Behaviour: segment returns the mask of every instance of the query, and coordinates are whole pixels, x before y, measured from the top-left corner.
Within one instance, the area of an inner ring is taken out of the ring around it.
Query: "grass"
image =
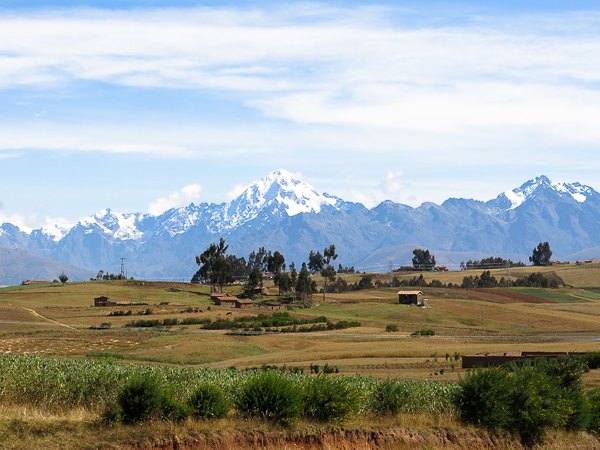
[[[311,363],[340,365],[342,373],[372,374],[380,378],[397,377],[431,378],[432,368],[424,362],[433,351],[465,354],[488,351],[572,349],[579,348],[598,350],[599,342],[561,341],[561,336],[581,336],[579,340],[595,336],[600,328],[600,294],[576,289],[545,290],[515,287],[512,292],[531,295],[548,303],[500,303],[504,297],[493,294],[497,290],[422,289],[431,307],[422,309],[397,304],[396,287],[327,295],[324,303],[320,294],[314,296],[312,309],[298,310],[294,316],[308,318],[324,315],[333,320],[361,321],[364,326],[356,329],[306,334],[264,336],[227,336],[222,332],[203,331],[200,326],[176,326],[165,332],[146,330],[123,330],[118,328],[137,318],[211,318],[258,314],[259,310],[234,310],[211,305],[208,287],[181,283],[113,281],[109,282],[68,283],[64,286],[29,286],[25,289],[0,289],[0,313],[3,321],[0,333],[0,351],[57,354],[74,357],[115,353],[132,362],[157,362],[172,365],[227,367],[234,365],[241,368],[265,364],[293,364],[307,368]],[[600,274],[600,267],[572,266],[538,269],[544,272],[555,270],[561,276],[587,283],[590,274]],[[91,308],[93,297],[104,294],[115,300],[148,301],[148,306]],[[480,270],[442,273],[425,273],[424,277],[459,282],[466,274],[476,275]],[[411,332],[429,327],[436,332],[435,340],[405,339]],[[460,370],[449,371],[447,366],[442,381],[456,380]],[[109,317],[111,311],[132,309],[133,316]],[[384,331],[388,324],[396,324],[400,331],[392,337]],[[97,326],[110,321],[113,330],[89,330],[89,326]],[[511,273],[527,276],[534,268],[512,268]],[[485,341],[481,341],[481,311],[484,315]],[[359,279],[363,274],[342,274],[350,281]],[[159,303],[178,301],[185,306],[166,306]],[[137,316],[138,311],[153,310],[152,316]],[[75,331],[59,326],[51,320],[76,327]],[[225,288],[233,296],[239,293],[240,287]],[[182,313],[189,306],[204,312]],[[24,308],[31,308],[43,317],[36,317]],[[389,279],[386,274],[378,274],[383,281]],[[397,275],[412,278],[415,273]],[[498,269],[495,274],[498,278],[504,272]],[[598,289],[600,276],[595,282]],[[418,363],[410,359],[421,358]]]

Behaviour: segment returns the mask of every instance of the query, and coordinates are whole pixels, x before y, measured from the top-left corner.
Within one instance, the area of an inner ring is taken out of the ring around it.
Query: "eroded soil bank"
[[[124,448],[128,450],[197,450],[275,450],[308,449],[331,450],[411,450],[415,449],[428,450],[448,449],[452,450],[467,449],[509,449],[514,450],[525,449],[520,443],[509,436],[491,436],[483,431],[475,430],[465,430],[451,431],[440,428],[419,429],[391,428],[383,431],[334,429],[329,428],[325,430],[280,432],[276,431],[245,431],[219,432],[189,437],[153,438]],[[600,449],[600,441],[592,436],[583,433],[575,435],[549,437],[544,445],[534,447],[538,449],[572,449],[577,450]]]

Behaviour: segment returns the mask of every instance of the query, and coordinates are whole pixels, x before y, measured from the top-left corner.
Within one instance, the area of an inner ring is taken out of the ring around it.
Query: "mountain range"
[[[496,256],[527,262],[532,250],[539,242],[549,241],[555,257],[570,260],[600,256],[600,195],[593,188],[576,183],[554,183],[545,176],[540,176],[487,202],[465,199],[450,198],[442,204],[425,203],[416,208],[386,200],[372,209],[319,192],[287,171],[279,170],[248,186],[242,194],[228,203],[190,205],[169,210],[160,215],[136,213],[123,214],[107,209],[72,226],[50,225],[27,233],[9,222],[0,225],[0,247],[20,250],[39,257],[75,266],[96,273],[99,269],[117,273],[123,257],[128,276],[160,280],[189,280],[196,270],[195,257],[211,243],[224,237],[229,245],[229,253],[245,257],[260,247],[283,253],[287,262],[295,261],[297,266],[307,259],[310,250],[321,250],[334,243],[340,256],[337,262],[363,270],[388,271],[390,259],[395,266],[410,264],[413,249],[419,247],[435,252],[437,263],[455,266],[461,261]]]

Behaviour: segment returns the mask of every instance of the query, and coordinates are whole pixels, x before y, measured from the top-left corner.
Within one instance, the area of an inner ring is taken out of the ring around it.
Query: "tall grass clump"
[[[242,413],[267,419],[289,425],[301,416],[303,410],[302,395],[297,385],[293,383],[284,375],[277,371],[266,371],[253,378],[249,379],[238,394],[237,403],[237,409]]]
[[[363,392],[358,386],[343,378],[334,378],[321,375],[320,376],[310,377],[306,379],[303,387],[304,395],[304,414],[307,418],[322,422],[334,422],[340,424],[344,423],[353,416],[358,413],[363,399]]]
[[[205,383],[197,387],[189,399],[187,403],[192,410],[192,414],[195,418],[208,419],[214,419],[226,417],[231,408],[230,403],[222,389],[212,384]]]
[[[453,400],[461,389],[457,386],[449,383],[429,382],[418,382],[410,380],[399,381],[389,380],[377,381],[371,397],[371,408],[374,412],[382,414],[393,415],[404,413],[411,414],[415,413],[438,415],[454,415],[456,410]]]

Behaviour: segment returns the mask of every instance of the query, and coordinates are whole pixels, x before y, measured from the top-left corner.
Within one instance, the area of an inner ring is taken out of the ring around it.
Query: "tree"
[[[309,254],[308,269],[312,272],[319,272],[323,269],[324,265],[324,260],[323,256],[318,250],[315,254],[315,252],[311,250]]]
[[[532,262],[534,266],[546,266],[550,264],[550,260],[552,253],[548,241],[543,243],[539,243],[537,247],[533,249],[532,256],[529,257],[530,262]]]
[[[230,264],[232,268],[232,272],[235,278],[240,279],[246,278],[249,273],[248,266],[244,257],[239,258],[234,255],[227,255],[226,258]]]
[[[296,284],[296,290],[300,295],[304,299],[308,295],[312,293],[312,285],[310,277],[308,271],[304,268],[298,273],[298,278]]]
[[[374,287],[373,283],[372,282],[372,275],[366,275],[366,274],[361,277],[361,279],[358,283],[358,288],[359,290],[368,289],[373,289]]]
[[[59,275],[59,280],[63,285],[68,281],[69,277],[63,272]]]
[[[255,267],[252,270],[249,275],[248,282],[248,289],[249,291],[252,296],[256,287],[262,286],[263,280],[263,275],[259,267]]]
[[[331,261],[337,259],[338,255],[335,251],[335,245],[331,244],[329,248],[325,248],[324,252],[324,256],[322,262],[323,267],[321,270],[321,274],[324,280],[323,301],[325,301],[325,295],[327,288],[327,282],[329,281],[334,282],[336,273],[335,268],[331,265]]]
[[[430,254],[429,250],[416,249],[412,251],[414,256],[412,259],[413,266],[420,269],[425,270],[432,270],[436,263],[434,255]]]
[[[281,296],[282,293],[286,293],[289,291],[292,286],[292,281],[290,275],[289,275],[285,273],[284,274],[280,274],[278,280],[279,292]]]
[[[200,275],[204,280],[208,281],[211,287],[211,294],[214,293],[214,286],[219,285],[219,292],[224,284],[235,280],[231,271],[231,264],[227,262],[224,254],[228,247],[225,243],[224,238],[221,238],[219,244],[212,243],[200,256],[196,256],[196,262],[200,267],[199,271]]]
[[[279,251],[275,251],[271,256],[270,251],[267,260],[267,267],[268,271],[274,274],[274,284],[278,286],[280,281],[281,273],[281,269],[285,270],[285,259],[283,255]],[[280,292],[281,295],[281,289]]]
[[[256,252],[253,251],[249,256],[248,263],[248,268],[250,272],[257,267],[263,272],[267,271],[268,254],[265,247],[260,247],[258,251]]]

